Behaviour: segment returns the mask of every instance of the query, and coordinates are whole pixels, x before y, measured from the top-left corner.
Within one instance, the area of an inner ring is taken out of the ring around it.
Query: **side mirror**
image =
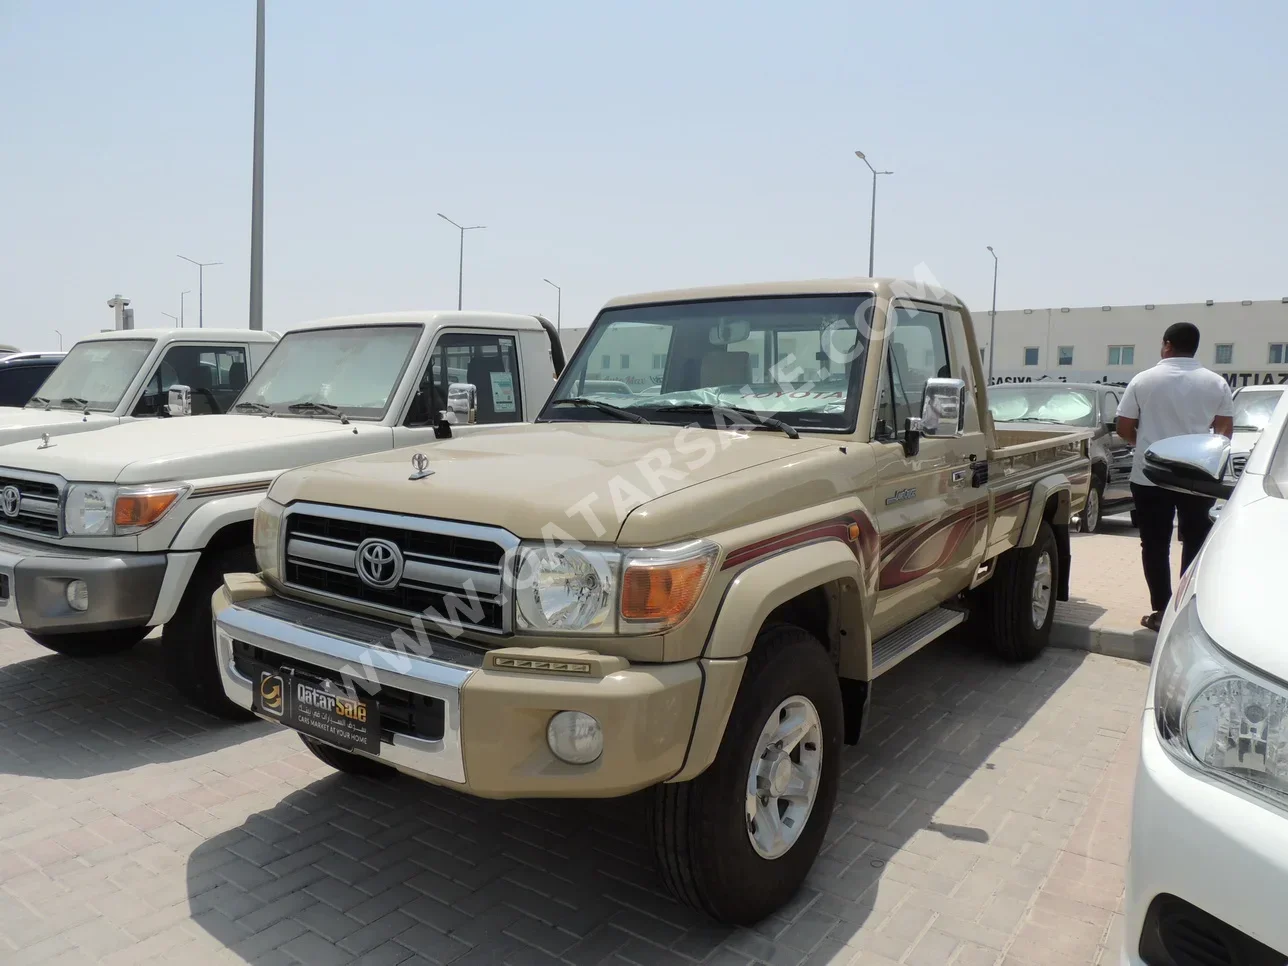
[[[921,423],[921,435],[930,438],[952,438],[962,435],[966,409],[966,387],[963,380],[948,378],[931,378],[927,382],[923,393]]]
[[[172,385],[168,391],[168,401],[165,406],[166,414],[170,416],[190,416],[192,412],[191,395],[190,387],[183,385]]]
[[[1146,452],[1143,472],[1150,481],[1164,488],[1211,498],[1229,499],[1236,484],[1225,480],[1226,470],[1230,463],[1230,441],[1223,435],[1205,433],[1167,438],[1151,445]]]
[[[451,383],[448,389],[448,410],[456,416],[454,423],[474,423],[476,418],[477,400],[477,388],[474,384],[466,383]]]
[[[905,422],[905,428],[902,443],[906,458],[910,458],[919,454],[920,442],[923,433],[922,420],[916,417],[908,417]]]

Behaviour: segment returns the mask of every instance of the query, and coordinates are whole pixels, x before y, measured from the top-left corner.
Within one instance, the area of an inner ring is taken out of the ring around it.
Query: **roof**
[[[44,352],[33,351],[17,352],[0,356],[0,363],[11,363],[25,361],[42,361],[61,360],[66,354],[63,350]]]
[[[1235,392],[1254,392],[1271,391],[1282,392],[1287,386],[1280,384],[1271,384],[1249,385],[1238,387]]]
[[[1021,389],[1035,387],[1045,387],[1079,389],[1086,390],[1122,389],[1127,383],[1102,383],[1068,382],[1052,379],[1035,379],[1027,382],[998,383],[988,387],[990,391],[996,389]]]
[[[87,336],[78,341],[94,341],[120,339],[159,339],[163,338],[196,341],[202,340],[229,341],[272,342],[278,339],[276,333],[246,329],[222,328],[188,328],[143,328],[123,330],[110,330]]]
[[[322,318],[292,325],[286,332],[302,328],[331,327],[336,326],[417,324],[498,327],[537,330],[544,331],[534,315],[477,311],[439,310],[408,311],[351,315]]]
[[[930,283],[891,278],[852,277],[848,278],[764,282],[722,285],[660,291],[615,297],[606,303],[604,308],[674,302],[778,296],[852,294],[870,292],[889,299],[906,298],[953,306],[962,304],[954,295]]]

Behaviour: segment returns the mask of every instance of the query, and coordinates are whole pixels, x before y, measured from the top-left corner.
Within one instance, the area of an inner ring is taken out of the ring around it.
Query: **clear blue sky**
[[[465,306],[555,313],[555,295],[543,275],[564,285],[564,325],[584,325],[612,294],[693,284],[866,273],[870,179],[854,148],[896,173],[880,180],[876,272],[909,276],[922,264],[978,311],[988,308],[992,243],[1001,255],[1001,308],[1288,296],[1285,257],[1288,237],[1286,12],[1283,3],[824,3],[472,4],[403,0],[268,0],[265,321],[271,329],[330,314],[455,306],[457,234],[434,213],[489,226],[466,239]],[[0,278],[5,296],[0,341],[45,348],[112,324],[105,301],[117,291],[133,299],[138,326],[163,324],[190,287],[188,318],[196,322],[196,271],[174,255],[226,262],[206,272],[206,323],[245,326],[247,310],[254,0],[0,0]]]

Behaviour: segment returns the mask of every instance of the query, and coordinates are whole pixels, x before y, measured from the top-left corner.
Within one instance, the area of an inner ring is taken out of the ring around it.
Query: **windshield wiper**
[[[649,423],[649,420],[642,415],[614,405],[586,397],[567,397],[551,400],[550,405],[573,405],[593,408],[618,418],[639,423]]]
[[[33,395],[28,401],[27,405],[34,403],[38,405],[43,404],[45,409],[50,409],[51,401],[47,398],[36,395]]]
[[[270,416],[274,415],[274,410],[266,404],[255,401],[244,401],[236,403],[231,409],[233,412],[244,408],[251,411],[265,414]]]
[[[715,414],[726,414],[735,413],[741,415],[748,421],[758,426],[784,432],[790,439],[799,439],[799,434],[795,428],[777,418],[763,416],[753,410],[742,407],[697,403],[688,403],[662,407],[663,412],[709,412]]]
[[[71,404],[77,408],[83,409],[88,415],[88,400],[80,397],[72,397],[64,397],[59,400],[60,406]]]
[[[348,424],[349,420],[339,407],[329,404],[312,401],[291,404],[286,408],[293,413],[319,413],[338,417],[342,424]]]

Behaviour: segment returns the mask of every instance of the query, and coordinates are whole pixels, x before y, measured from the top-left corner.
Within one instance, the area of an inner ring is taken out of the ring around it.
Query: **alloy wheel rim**
[[[1093,487],[1089,492],[1086,505],[1083,511],[1087,530],[1093,531],[1098,527],[1100,509],[1099,504],[1100,500],[1098,491]]]
[[[756,852],[764,859],[776,859],[787,853],[798,840],[806,825],[817,797],[822,768],[822,734],[820,718],[814,704],[804,696],[794,695],[781,702],[767,720],[757,741],[747,780],[745,821],[749,839]]]
[[[1040,629],[1044,626],[1051,606],[1052,595],[1053,571],[1051,556],[1049,551],[1044,550],[1038,560],[1033,581],[1031,598],[1032,608],[1032,621],[1035,628]]]

